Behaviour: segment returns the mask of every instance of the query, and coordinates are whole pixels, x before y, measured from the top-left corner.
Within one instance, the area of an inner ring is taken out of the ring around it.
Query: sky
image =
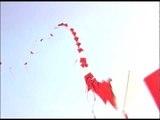
[[[97,118],[124,118],[121,112],[124,104],[124,99],[128,77],[128,70],[130,73],[125,107],[125,111],[129,118],[159,118],[159,112],[149,91],[144,82],[145,77],[159,68],[159,2],[1,2],[1,63],[1,117],[4,118],[93,118],[92,109]],[[117,112],[108,101],[106,106],[101,99],[96,95],[96,102],[91,91],[87,93],[83,73],[79,63],[79,58],[73,38],[68,29],[63,28],[57,28],[56,25],[63,22],[67,23],[74,28],[78,35],[82,44],[90,69],[99,82],[108,78],[112,78],[112,87],[115,94],[119,109]],[[35,54],[30,54],[31,50]],[[53,37],[49,36],[52,32]],[[25,67],[24,62],[28,63]],[[39,39],[43,39],[42,43]]]

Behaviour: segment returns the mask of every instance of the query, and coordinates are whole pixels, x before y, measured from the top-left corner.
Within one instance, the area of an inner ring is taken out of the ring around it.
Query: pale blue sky
[[[130,70],[131,74],[126,109],[128,116],[133,118],[158,117],[158,111],[143,81],[143,78],[158,68],[159,64],[159,2],[1,2],[1,59],[2,63],[1,68],[1,117],[32,117],[71,118],[93,118],[92,111],[93,97],[91,92],[88,93],[88,100],[85,91],[86,88],[81,68],[78,61],[75,65],[74,63],[78,56],[77,49],[72,36],[68,30],[64,28],[53,29],[57,24],[62,22],[67,23],[74,27],[79,37],[85,52],[91,70],[97,79],[100,81],[109,77],[113,79],[112,86],[116,96],[120,109],[122,109],[128,70]],[[95,113],[97,117],[102,118],[118,118],[122,116],[112,108],[110,104],[104,105],[102,101],[97,97],[97,101],[95,103]],[[48,39],[50,33],[54,34],[53,39]],[[29,62],[27,68],[23,65],[25,61]],[[35,52],[34,56],[29,53],[31,50]],[[44,42],[38,42],[42,37]],[[143,99],[142,95],[145,95],[145,101]],[[144,106],[148,105],[148,111]],[[142,100],[137,102],[138,98]]]

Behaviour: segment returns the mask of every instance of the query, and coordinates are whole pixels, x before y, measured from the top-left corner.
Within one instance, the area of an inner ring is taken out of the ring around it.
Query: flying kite
[[[97,80],[92,73],[92,72],[88,71],[90,72],[85,73],[84,77],[88,92],[89,91],[91,90],[92,92],[97,94],[102,100],[106,105],[107,101],[109,101],[113,107],[117,110],[117,105],[115,99],[116,99],[112,89],[111,83],[112,79],[110,77],[108,80],[104,80],[101,82],[97,81]],[[80,65],[85,72],[85,69],[89,67],[89,65],[88,65],[86,57],[85,58],[83,54],[84,50],[85,49],[81,48],[81,43],[79,41],[79,37],[78,37],[76,32],[75,32],[74,28],[70,28],[67,26],[69,25],[65,23],[61,23],[57,25],[60,27],[63,27],[69,28],[69,29],[72,35],[73,35],[73,39],[75,40],[78,50],[77,48],[79,55],[80,53]]]
[[[158,69],[148,75],[144,78],[144,82],[146,85],[154,101],[156,106],[157,106],[157,107],[160,112],[160,69]]]
[[[40,39],[40,42],[44,41],[42,40],[44,39]]]
[[[25,62],[24,65],[27,65],[29,63]]]
[[[50,36],[53,37],[53,35],[54,34],[50,33]]]
[[[32,51],[30,51],[30,54],[34,54],[34,52]]]

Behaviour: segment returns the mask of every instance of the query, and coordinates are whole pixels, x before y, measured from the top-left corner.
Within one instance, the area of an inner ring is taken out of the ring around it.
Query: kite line
[[[130,69],[128,72],[128,76],[126,88],[125,95],[124,102],[123,106],[122,111],[126,119],[127,118],[128,120],[128,115],[126,113],[124,109],[125,109],[126,101],[128,89],[129,81],[130,73]]]

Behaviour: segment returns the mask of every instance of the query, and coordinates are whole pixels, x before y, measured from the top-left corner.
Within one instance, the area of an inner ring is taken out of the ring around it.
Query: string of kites
[[[106,104],[108,100],[115,110],[118,110],[118,107],[116,103],[116,98],[114,93],[113,92],[111,84],[112,79],[110,77],[108,80],[104,80],[101,82],[97,81],[97,80],[92,73],[93,72],[88,71],[84,76],[85,82],[87,87],[87,91],[91,91],[99,96],[105,104]],[[77,50],[80,55],[80,65],[84,71],[89,67],[86,57],[84,57],[84,53],[83,55],[84,50],[81,46],[81,44],[78,37],[76,32],[75,32],[74,28],[70,27],[69,26],[67,23],[61,23],[56,26],[60,27],[64,27],[68,28],[73,36],[74,41],[76,42]],[[157,97],[155,94],[158,92],[157,80],[159,82],[157,78],[160,73],[160,69],[158,69],[155,74],[156,74],[151,80],[149,79],[148,81],[148,77],[145,78],[145,82],[149,89],[159,109],[160,109],[160,96]],[[124,108],[122,112],[124,116],[127,120],[128,117],[127,112],[126,114]],[[155,79],[154,84],[154,86],[150,86],[150,84],[153,84],[153,78]],[[25,66],[29,64],[28,63],[26,60],[24,63]],[[34,52],[32,51],[30,51],[30,54],[34,54]],[[41,42],[45,39],[40,39],[40,43]],[[51,32],[50,36],[53,37],[53,35]],[[1,60],[0,62],[0,66],[2,64]],[[156,81],[156,84],[155,82]],[[94,112],[93,113],[94,115]],[[94,116],[95,118],[95,115]]]

